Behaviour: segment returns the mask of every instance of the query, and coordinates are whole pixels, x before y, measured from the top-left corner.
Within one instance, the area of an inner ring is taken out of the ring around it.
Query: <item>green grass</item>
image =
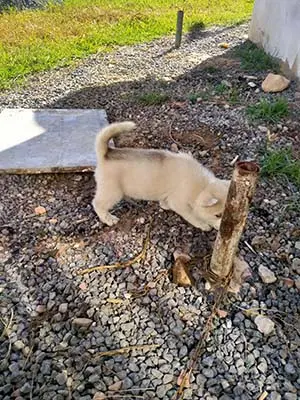
[[[217,73],[219,70],[219,68],[215,66],[211,65],[208,66],[204,68],[203,69],[204,72],[211,74]]]
[[[210,97],[209,93],[208,93],[204,91],[200,92],[190,93],[187,98],[192,104],[196,104],[199,98],[200,99],[203,101],[208,101]]]
[[[215,93],[218,95],[222,95],[228,92],[230,88],[226,84],[221,82],[222,83],[217,84],[214,89]]]
[[[8,88],[15,84],[23,82],[27,75],[59,66],[71,65],[75,60],[100,51],[108,51],[117,45],[129,45],[154,39],[169,34],[174,34],[177,10],[182,7],[185,11],[184,28],[185,33],[197,23],[205,26],[214,25],[227,25],[239,23],[248,19],[251,14],[253,6],[253,0],[190,0],[175,2],[168,0],[67,0],[61,5],[54,4],[42,10],[29,10],[19,11],[13,10],[0,14],[0,89]]]
[[[271,70],[274,72],[279,72],[279,65],[277,61],[272,57],[264,52],[264,50],[258,47],[254,43],[247,41],[235,50],[236,55],[241,61],[241,66],[244,70],[251,71],[264,71]]]
[[[278,98],[274,100],[262,99],[257,103],[252,105],[247,106],[246,112],[250,119],[258,121],[263,121],[267,123],[277,123],[283,118],[289,115],[289,106],[287,100],[284,98]]]
[[[240,101],[239,92],[237,88],[236,87],[232,87],[230,90],[229,94],[229,98],[228,99],[230,104],[235,105],[239,103]]]
[[[165,94],[154,92],[150,93],[145,93],[137,97],[137,101],[141,104],[146,105],[160,105],[167,101],[169,98],[170,97],[166,94]]]
[[[292,153],[290,148],[283,148],[281,149],[268,149],[262,157],[261,166],[261,175],[266,177],[277,178],[285,178],[300,188],[300,160],[293,159]]]

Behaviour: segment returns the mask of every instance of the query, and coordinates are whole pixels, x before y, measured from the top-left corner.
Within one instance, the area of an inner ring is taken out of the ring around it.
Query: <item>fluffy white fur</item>
[[[95,177],[97,185],[96,192],[93,202],[93,206],[101,221],[110,226],[118,222],[118,218],[110,213],[111,208],[124,197],[129,197],[135,199],[154,201],[159,201],[162,208],[173,210],[192,225],[205,231],[209,231],[212,227],[219,229],[221,218],[225,203],[229,186],[229,181],[216,178],[214,174],[194,159],[191,155],[183,153],[174,153],[162,150],[149,150],[126,148],[110,148],[108,144],[109,140],[123,132],[129,132],[135,128],[135,123],[129,122],[114,123],[107,126],[99,133],[96,139],[97,167],[95,173]]]

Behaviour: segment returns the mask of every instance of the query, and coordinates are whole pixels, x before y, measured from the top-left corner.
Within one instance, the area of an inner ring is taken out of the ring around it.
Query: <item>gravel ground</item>
[[[122,202],[115,212],[122,220],[113,228],[103,227],[90,207],[95,186],[92,174],[34,176],[1,176],[0,236],[1,294],[0,399],[57,399],[170,399],[175,391],[178,376],[187,363],[190,352],[197,343],[210,312],[213,299],[205,290],[199,271],[201,264],[194,268],[196,287],[182,288],[172,284],[166,271],[171,268],[173,251],[179,248],[194,256],[202,257],[210,252],[215,236],[214,232],[199,232],[173,213],[159,209],[158,204]],[[245,40],[247,25],[233,28],[214,29],[185,37],[182,49],[170,51],[173,39],[167,38],[147,44],[119,49],[111,54],[93,56],[72,68],[57,70],[34,76],[25,88],[0,94],[0,107],[83,107],[105,107],[111,121],[132,118],[140,125],[134,137],[118,141],[120,145],[181,149],[192,153],[219,176],[231,176],[231,162],[237,155],[247,159],[257,157],[266,142],[267,126],[250,124],[245,116],[245,105],[264,96],[259,89],[264,73],[244,73],[232,51]],[[296,189],[291,183],[261,180],[251,210],[247,227],[240,244],[240,251],[253,269],[253,278],[243,285],[240,295],[221,306],[226,315],[215,321],[214,331],[195,369],[184,398],[214,400],[256,400],[266,390],[270,400],[296,400],[300,398],[300,334],[299,311],[300,236],[299,211],[296,207]],[[294,82],[284,94],[291,104],[291,116],[280,124],[270,126],[274,146],[292,145],[295,154],[299,154],[299,88]],[[110,264],[130,258],[141,251],[151,218],[150,242],[145,259],[131,267],[79,275],[81,269],[101,264]],[[168,94],[169,100],[160,105],[141,105],[141,95],[153,91]],[[274,331],[265,337],[253,322],[258,313],[266,315],[275,323]],[[236,89],[238,101],[233,102],[224,94],[216,93],[216,85],[223,81]],[[258,273],[259,266],[268,267],[277,278],[273,284],[263,283]],[[99,353],[136,345],[128,354],[104,355]],[[36,215],[33,211],[38,206],[46,207],[46,214]],[[219,42],[229,42],[229,50],[218,47]]]

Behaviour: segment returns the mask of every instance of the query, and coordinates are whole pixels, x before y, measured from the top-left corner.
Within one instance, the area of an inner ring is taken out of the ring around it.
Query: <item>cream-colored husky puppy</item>
[[[159,201],[162,208],[173,210],[191,224],[205,231],[209,231],[213,227],[218,230],[229,186],[229,181],[216,178],[213,173],[196,161],[191,155],[183,153],[174,153],[169,151],[152,149],[110,148],[108,144],[109,140],[123,132],[129,132],[135,128],[135,123],[129,122],[114,123],[107,126],[99,133],[96,139],[97,167],[95,173],[95,177],[97,185],[96,192],[93,202],[93,206],[101,221],[110,226],[118,222],[118,218],[108,211],[124,197],[143,200]]]

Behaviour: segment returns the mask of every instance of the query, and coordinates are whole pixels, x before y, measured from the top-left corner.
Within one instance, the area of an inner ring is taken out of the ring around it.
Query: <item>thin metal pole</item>
[[[176,33],[175,44],[175,48],[179,48],[181,44],[183,27],[183,23],[184,11],[180,10],[177,12],[177,16]]]

